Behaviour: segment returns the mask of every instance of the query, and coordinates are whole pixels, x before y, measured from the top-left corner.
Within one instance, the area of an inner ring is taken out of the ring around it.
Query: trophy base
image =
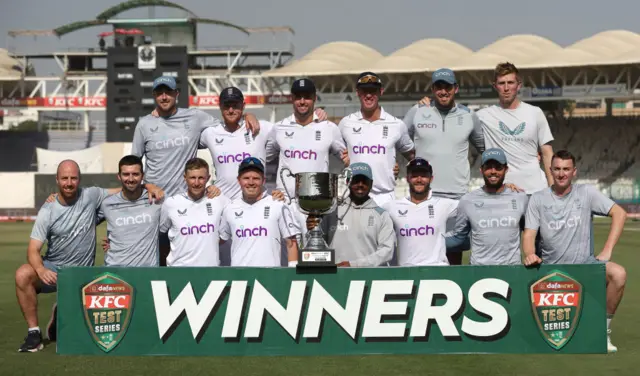
[[[312,270],[315,272],[320,270],[318,269],[332,270],[336,270],[337,266],[335,260],[335,250],[327,248],[325,249],[312,249],[309,248],[305,249],[299,249],[298,254],[298,261],[296,269],[301,270]]]

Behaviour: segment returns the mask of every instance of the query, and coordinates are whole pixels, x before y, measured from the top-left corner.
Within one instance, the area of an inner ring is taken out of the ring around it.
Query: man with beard
[[[322,218],[322,222],[327,220],[329,247],[335,250],[337,266],[342,267],[372,267],[387,265],[392,258],[395,245],[395,234],[390,214],[376,204],[370,195],[374,182],[372,169],[367,163],[358,162],[351,164],[352,177],[349,183],[349,197],[339,204],[336,210],[328,216]],[[309,215],[306,221],[307,230],[312,230],[319,222],[318,218]]]
[[[574,156],[569,151],[561,150],[554,154],[551,160],[551,169],[553,185],[535,193],[531,196],[526,213],[525,229],[523,234],[524,264],[530,266],[542,263],[549,264],[606,264],[607,352],[616,352],[618,348],[611,343],[610,335],[612,319],[622,298],[626,282],[626,272],[624,267],[611,261],[612,254],[624,228],[626,217],[626,211],[602,193],[594,185],[571,184],[577,173]],[[609,234],[601,252],[595,257],[593,230],[593,214],[612,217]],[[540,257],[536,254],[535,239],[539,230],[542,239]]]
[[[520,247],[520,221],[524,217],[529,197],[524,193],[515,191],[505,186],[503,181],[508,170],[506,154],[500,149],[487,149],[481,156],[481,172],[485,182],[484,186],[464,195],[458,205],[454,230],[446,238],[447,248],[453,248],[461,243],[471,234],[471,246],[470,265],[518,265],[522,263]]]
[[[220,235],[220,239],[225,242],[231,240],[231,266],[256,267],[281,267],[281,240],[284,240],[287,253],[287,265],[292,267],[297,265],[298,250],[296,237],[300,234],[300,226],[295,220],[289,206],[283,202],[274,200],[265,190],[265,167],[260,159],[253,157],[249,157],[240,163],[237,180],[243,194],[226,206],[222,215]]]
[[[376,202],[380,206],[395,199],[395,193],[396,181],[394,171],[397,150],[409,161],[415,157],[414,144],[409,135],[406,127],[401,120],[385,112],[379,104],[379,100],[384,91],[381,79],[374,72],[365,72],[359,75],[356,85],[356,90],[361,106],[360,110],[343,118],[339,125],[342,137],[346,142],[350,163],[363,162],[369,163],[376,178],[371,189],[370,195]]]
[[[57,291],[57,272],[60,268],[75,266],[94,266],[95,260],[97,212],[102,202],[107,196],[118,192],[120,188],[108,190],[96,187],[79,187],[81,178],[79,166],[75,161],[65,160],[58,165],[56,180],[59,192],[53,197],[53,201],[45,203],[40,209],[34,224],[27,250],[27,263],[19,267],[15,273],[16,297],[28,326],[28,333],[19,350],[21,352],[36,352],[43,349],[41,330],[38,325],[37,302],[37,293],[53,293]],[[57,308],[55,304],[47,330],[48,338],[53,341],[56,339],[56,324]],[[45,256],[41,256],[41,250],[46,241],[47,249]]]
[[[331,154],[342,160],[345,166],[349,165],[349,160],[344,141],[337,125],[329,121],[316,121],[318,118],[314,110],[315,103],[317,98],[315,85],[311,80],[305,78],[294,81],[290,90],[293,98],[294,114],[275,124],[267,143],[267,163],[279,157],[279,163],[277,173],[277,189],[282,190],[288,196],[293,195],[295,190],[293,176],[285,176],[284,186],[279,174],[286,166],[294,174],[300,172],[329,172],[329,159]]]
[[[107,220],[107,240],[109,244],[109,250],[105,253],[104,262],[105,266],[130,267],[159,267],[159,251],[158,238],[161,208],[162,206],[160,202],[149,203],[149,193],[142,184],[144,177],[142,159],[133,155],[129,155],[122,158],[119,163],[118,179],[122,184],[122,192],[107,197],[102,203],[98,215],[100,221]]]
[[[432,164],[436,178],[431,188],[435,197],[442,197],[458,200],[469,191],[470,172],[469,157],[469,144],[472,144],[478,153],[482,153],[485,148],[484,138],[481,124],[475,113],[465,106],[455,103],[455,97],[459,88],[454,72],[446,67],[433,72],[431,88],[433,99],[425,98],[429,105],[419,104],[412,107],[403,119],[415,144],[416,156],[424,158]],[[461,251],[470,249],[468,238],[457,247],[449,249],[448,259],[451,265],[460,265],[462,258]],[[453,229],[454,222],[453,218],[447,225],[448,232]]]
[[[161,213],[160,232],[166,233],[170,243],[170,252],[167,258],[167,267],[208,267],[220,265],[219,248],[219,238],[220,220],[223,209],[229,201],[223,194],[213,198],[205,197],[206,185],[211,177],[208,163],[201,158],[191,158],[184,167],[184,179],[187,185],[187,191],[168,198],[162,207]]]
[[[446,231],[447,220],[454,218],[458,201],[447,198],[434,196],[430,187],[431,183],[434,179],[432,166],[425,159],[417,157],[407,164],[407,181],[409,186],[410,196],[387,203],[383,208],[391,215],[397,238],[397,265],[404,266],[449,265],[444,235]]]

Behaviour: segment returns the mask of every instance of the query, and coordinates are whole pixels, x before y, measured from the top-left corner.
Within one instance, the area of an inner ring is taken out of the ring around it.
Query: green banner
[[[537,269],[518,266],[475,267],[470,266],[395,268],[340,268],[334,273],[299,273],[293,268],[71,268],[59,270],[58,278],[58,335],[57,350],[59,354],[124,355],[291,355],[458,353],[606,353],[605,265],[544,265]]]

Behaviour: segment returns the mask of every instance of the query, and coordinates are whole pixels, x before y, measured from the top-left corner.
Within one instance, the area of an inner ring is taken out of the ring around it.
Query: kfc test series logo
[[[530,285],[530,294],[534,318],[543,337],[554,349],[559,350],[567,344],[573,335],[577,327],[581,312],[582,305],[583,289],[580,283],[563,272],[554,271]]]
[[[98,347],[105,352],[113,350],[124,337],[130,323],[134,301],[134,288],[115,274],[109,273],[104,273],[82,288],[82,297],[84,314],[90,335]]]

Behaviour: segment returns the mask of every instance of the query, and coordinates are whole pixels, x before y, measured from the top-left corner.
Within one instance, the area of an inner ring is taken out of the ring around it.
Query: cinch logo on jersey
[[[189,137],[182,135],[184,136],[177,137],[172,139],[156,141],[151,143],[154,150],[158,150],[178,147],[182,147],[188,145],[189,145],[190,139]]]
[[[478,226],[481,228],[492,228],[517,227],[519,226],[519,222],[516,218],[511,216],[506,216],[508,217],[503,217],[486,219],[482,219],[478,221]]]
[[[435,228],[431,226],[427,225],[420,227],[415,228],[409,227],[410,226],[406,224],[404,228],[400,228],[399,232],[401,236],[409,237],[416,236],[423,236],[434,235],[435,233]]]
[[[244,152],[243,153],[233,154],[226,154],[220,155],[217,157],[217,161],[222,164],[229,163],[239,163],[243,161],[243,160],[252,156],[248,153]]]
[[[291,148],[284,151],[284,156],[287,158],[293,159],[312,160],[317,160],[317,153],[312,150],[298,150],[292,147]]]
[[[543,337],[554,349],[559,350],[570,340],[577,326],[581,311],[582,301],[582,287],[580,283],[563,272],[553,270],[550,274],[535,282],[530,287],[530,294],[533,312],[540,331]]]
[[[419,123],[415,126],[420,129],[424,128],[429,129],[435,129],[437,128],[437,124],[433,123]]]
[[[245,228],[242,226],[236,230],[235,233],[238,238],[268,236],[268,233],[267,228],[261,226],[252,228]]]
[[[571,217],[566,220],[560,220],[552,221],[548,223],[548,228],[552,230],[560,230],[564,228],[573,228],[578,227],[581,223],[581,217],[576,215]]]
[[[134,295],[134,288],[113,273],[105,273],[82,288],[82,298],[85,318],[91,337],[102,351],[108,352],[114,349],[124,336],[128,327],[133,307]]]
[[[379,145],[371,145],[371,146],[359,144],[360,145],[354,145],[352,149],[355,155],[356,154],[386,154],[386,149],[383,145],[377,144]]]
[[[119,227],[121,226],[125,226],[138,224],[151,223],[153,219],[152,219],[151,215],[147,214],[148,213],[144,213],[134,216],[130,216],[118,217],[115,222],[115,225]]]
[[[180,234],[183,235],[189,235],[206,234],[211,233],[215,231],[215,227],[214,224],[210,223],[206,223],[206,224],[190,226],[190,225],[185,226],[180,229]]]

